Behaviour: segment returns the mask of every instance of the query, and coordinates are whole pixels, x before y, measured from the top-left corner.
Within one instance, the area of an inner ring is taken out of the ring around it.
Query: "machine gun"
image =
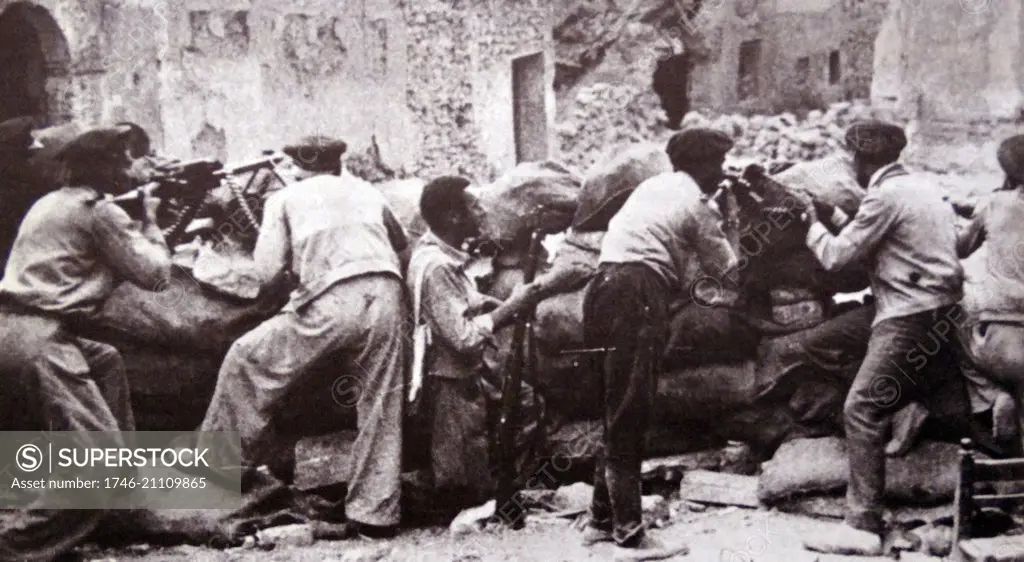
[[[285,156],[272,154],[262,158],[242,163],[226,169],[221,162],[211,159],[198,159],[181,162],[174,162],[158,167],[150,180],[159,184],[152,193],[162,200],[173,199],[179,200],[184,204],[172,225],[163,232],[169,246],[174,246],[199,211],[208,193],[221,185],[223,180],[228,179],[227,183],[251,227],[258,228],[260,222],[245,200],[244,193],[255,179],[258,171],[262,169],[274,170],[276,164],[282,161]],[[113,199],[132,217],[142,217],[142,195],[138,189]],[[242,188],[229,179],[241,174],[251,174],[246,187]]]
[[[496,499],[496,512],[512,529],[521,529],[525,524],[521,502],[517,500],[515,487],[516,473],[516,429],[520,420],[518,410],[522,380],[534,381],[531,369],[535,369],[532,319],[534,307],[530,307],[517,316],[512,339],[512,354],[506,366],[502,389],[502,400],[498,433],[499,472]],[[531,233],[529,253],[524,273],[523,284],[529,284],[535,280],[543,248],[542,241],[544,236],[541,231],[536,230]]]

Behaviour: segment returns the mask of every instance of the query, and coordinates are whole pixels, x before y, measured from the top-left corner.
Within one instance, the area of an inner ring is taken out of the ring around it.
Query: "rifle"
[[[174,246],[200,209],[208,192],[219,187],[224,179],[241,174],[251,174],[246,189],[252,184],[258,171],[265,168],[271,169],[284,158],[279,155],[270,155],[262,158],[249,161],[225,169],[222,163],[213,159],[198,159],[181,162],[175,162],[158,167],[151,180],[159,184],[153,191],[153,195],[162,199],[181,199],[184,203],[184,207],[178,215],[171,227],[165,230],[168,246]],[[124,208],[129,215],[137,217],[142,215],[141,199],[142,195],[137,189],[126,194],[116,197],[113,201]],[[233,194],[241,206],[252,227],[258,228],[259,224],[255,215],[244,199],[244,189],[238,189],[232,182],[228,182]]]
[[[522,504],[513,497],[518,494],[515,489],[516,471],[516,429],[519,416],[518,408],[524,372],[529,370],[536,365],[525,353],[533,353],[532,337],[533,333],[532,323],[533,307],[529,307],[517,316],[512,339],[512,354],[506,366],[502,389],[501,413],[498,430],[498,452],[499,456],[498,483],[496,498],[496,511],[512,529],[521,529],[524,525]],[[524,285],[534,281],[543,249],[542,243],[543,235],[538,229],[531,233],[529,252],[524,275]],[[533,376],[527,373],[525,378],[529,379]]]

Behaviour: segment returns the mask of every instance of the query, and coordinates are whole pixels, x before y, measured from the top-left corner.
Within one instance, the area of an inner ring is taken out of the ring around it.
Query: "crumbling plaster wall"
[[[959,169],[983,172],[998,170],[994,152],[999,142],[1007,136],[1024,131],[1024,53],[1021,36],[1024,31],[1024,6],[1017,0],[894,0],[876,47],[875,71],[877,82],[873,89],[873,102],[895,108],[910,124],[911,141],[907,157],[921,166],[944,169]]]
[[[777,111],[803,105],[823,105],[844,99],[868,96],[873,64],[873,42],[883,19],[885,0],[713,0],[705,3],[705,11],[697,20],[710,48],[711,57],[697,65],[692,78],[691,97],[695,108],[765,112]],[[742,101],[737,88],[740,44],[752,40],[761,40],[761,54],[758,69],[758,95]],[[834,49],[840,52],[841,79],[837,85],[829,82],[829,55]],[[810,58],[810,76],[804,86],[796,78],[796,62],[803,57]]]
[[[326,0],[296,0],[285,4],[259,0],[228,5],[210,0],[190,0],[178,8],[168,31],[169,46],[161,68],[164,150],[175,155],[209,155],[229,159],[245,158],[305,134],[340,135],[356,150],[376,139],[383,161],[394,170],[422,176],[459,172],[483,181],[515,163],[512,111],[511,60],[521,54],[552,51],[546,5],[499,0],[479,1],[446,0],[428,1],[373,0],[343,4]]]

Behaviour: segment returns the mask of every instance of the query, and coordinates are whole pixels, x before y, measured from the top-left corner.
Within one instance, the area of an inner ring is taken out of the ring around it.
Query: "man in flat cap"
[[[630,560],[652,560],[673,557],[689,550],[685,545],[664,545],[646,534],[642,517],[640,489],[640,469],[645,435],[657,385],[655,369],[661,359],[669,329],[669,304],[692,293],[691,261],[696,260],[705,276],[720,277],[734,270],[738,261],[721,228],[721,217],[704,200],[703,196],[714,192],[722,180],[725,155],[734,144],[725,134],[707,129],[688,129],[674,135],[666,148],[675,172],[660,174],[641,183],[612,218],[602,244],[598,274],[584,297],[585,347],[607,349],[594,366],[603,381],[604,423],[604,450],[596,470],[590,525],[584,536],[584,545],[613,540],[618,546],[618,558]]]
[[[81,337],[71,331],[71,325],[87,324],[118,285],[126,280],[145,290],[159,291],[170,275],[171,254],[155,221],[158,200],[148,194],[153,185],[142,188],[144,215],[138,223],[110,199],[130,188],[125,176],[129,165],[122,135],[112,130],[93,130],[74,139],[60,155],[67,172],[67,185],[42,197],[29,210],[22,223],[0,283],[0,361],[5,419],[16,430],[47,429],[53,431],[111,432],[135,430],[124,364],[117,350],[110,345]],[[32,509],[10,515],[15,520],[0,522],[0,560],[48,560],[73,547],[95,528],[105,511],[45,511]]]
[[[287,273],[298,283],[282,311],[233,343],[220,370],[214,395],[200,430],[201,436],[218,431],[240,431],[243,489],[257,482],[257,466],[273,463],[270,454],[276,453],[270,424],[274,411],[312,366],[327,355],[343,352],[352,360],[339,366],[339,386],[358,389],[356,405],[359,432],[349,460],[351,469],[345,511],[352,530],[367,535],[390,535],[399,521],[401,434],[405,354],[402,326],[407,315],[399,253],[407,246],[406,235],[383,195],[370,184],[342,172],[341,157],[347,147],[343,141],[313,136],[284,149],[302,171],[297,181],[268,197],[254,255],[258,273],[268,285]]]
[[[864,257],[874,266],[869,274],[876,308],[866,356],[856,375],[843,408],[850,463],[846,523],[834,534],[822,534],[804,542],[810,550],[871,555],[881,554],[883,526],[883,495],[885,488],[885,448],[892,415],[910,401],[928,397],[927,389],[934,377],[922,370],[927,366],[935,346],[930,332],[942,321],[949,327],[957,322],[964,274],[956,254],[955,214],[936,187],[906,169],[898,160],[907,142],[903,129],[895,125],[878,121],[856,122],[846,133],[847,148],[853,152],[857,179],[867,192],[854,218],[835,236],[818,219],[813,205],[806,208],[808,246],[827,270],[834,271]]]
[[[1016,395],[1016,407],[1019,411],[1024,387],[1024,225],[1024,134],[1003,140],[998,150],[998,160],[1006,176],[1004,186],[989,195],[974,211],[972,219],[960,234],[958,249],[961,257],[969,257],[985,242],[984,272],[971,284],[973,303],[971,318],[961,328],[963,343],[973,363],[988,378],[1007,388]],[[1011,428],[1017,420],[1009,420]]]

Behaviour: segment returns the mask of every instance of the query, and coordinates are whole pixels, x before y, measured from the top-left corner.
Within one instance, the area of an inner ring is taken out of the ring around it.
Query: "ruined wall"
[[[1024,6],[1017,0],[929,0],[926,4],[919,0],[894,0],[885,25],[887,32],[880,35],[876,49],[875,72],[881,79],[873,92],[873,101],[891,106],[911,122],[908,158],[923,167],[984,172],[998,170],[994,150],[1002,138],[1022,131],[1022,110],[1024,106],[1024,48],[1021,44],[1021,35],[1024,30]]]
[[[487,2],[369,0],[357,3],[310,0],[283,3],[261,0],[232,7],[210,0],[190,0],[177,8],[169,26],[167,49],[160,72],[165,151],[178,155],[210,155],[233,160],[248,157],[306,134],[324,134],[342,136],[355,151],[376,142],[383,162],[400,173],[423,175],[460,172],[483,180],[515,163],[511,110],[511,59],[521,53],[550,51],[550,32],[546,26],[548,8],[499,0]]]
[[[697,108],[762,112],[775,112],[807,107],[823,107],[830,103],[847,99],[864,98],[869,95],[873,62],[873,43],[883,20],[885,0],[720,0],[707,3],[706,13],[701,16],[702,27],[713,55],[697,67],[691,88],[691,96]],[[740,68],[740,48],[745,41],[761,40],[760,61],[756,64],[758,88],[755,95],[742,100],[738,87]],[[830,53],[838,50],[840,74],[834,84],[830,77]]]

